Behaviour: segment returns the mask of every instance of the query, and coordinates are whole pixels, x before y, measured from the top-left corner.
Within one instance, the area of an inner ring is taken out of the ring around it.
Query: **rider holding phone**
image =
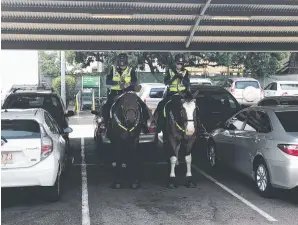
[[[103,107],[103,117],[104,121],[103,122],[106,127],[109,121],[109,115],[112,104],[113,105],[115,97],[120,95],[125,92],[130,91],[134,91],[137,83],[137,79],[136,74],[134,69],[128,66],[128,58],[127,54],[123,53],[117,56],[116,67],[114,66],[106,78],[106,85],[112,86],[111,87],[107,97],[107,101]],[[143,124],[145,131],[148,130],[147,125],[147,120],[149,119],[149,115],[147,107],[140,99],[140,104],[142,108],[143,113],[145,114]]]
[[[162,115],[165,104],[170,100],[171,96],[179,92],[185,93],[186,94],[190,94],[189,88],[190,86],[190,75],[188,71],[184,68],[185,62],[185,58],[183,54],[177,54],[175,57],[175,68],[171,69],[171,67],[166,73],[166,77],[165,75],[164,83],[168,86],[166,95],[159,103],[156,109],[157,117],[158,118],[157,123],[157,131],[158,133],[162,131],[163,129],[164,124],[164,120]]]

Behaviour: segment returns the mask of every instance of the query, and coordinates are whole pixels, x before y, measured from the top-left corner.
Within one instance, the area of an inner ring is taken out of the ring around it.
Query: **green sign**
[[[83,78],[83,88],[86,88],[99,87],[99,76],[85,76],[81,77]]]

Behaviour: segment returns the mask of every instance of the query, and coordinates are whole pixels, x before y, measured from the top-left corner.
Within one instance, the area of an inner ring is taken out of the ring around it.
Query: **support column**
[[[66,102],[66,82],[65,73],[66,71],[65,66],[66,68],[65,59],[65,51],[61,51],[60,53],[61,63],[61,97],[66,107],[67,107]]]

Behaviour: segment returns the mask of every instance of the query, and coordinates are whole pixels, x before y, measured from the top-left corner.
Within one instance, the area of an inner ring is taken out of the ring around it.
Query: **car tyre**
[[[46,187],[44,189],[44,194],[47,201],[52,202],[56,202],[60,200],[61,198],[61,177],[58,173],[54,186]]]
[[[272,198],[273,196],[273,188],[271,184],[269,172],[264,160],[259,160],[256,164],[254,170],[254,179],[256,188],[259,195],[265,198]]]
[[[208,165],[212,168],[216,168],[217,166],[217,161],[218,163],[216,152],[216,147],[214,142],[212,142],[208,144],[207,153],[207,159]]]

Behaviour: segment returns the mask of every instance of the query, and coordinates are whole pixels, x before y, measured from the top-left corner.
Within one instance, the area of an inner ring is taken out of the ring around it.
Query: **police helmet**
[[[117,60],[117,66],[123,67],[128,65],[128,58],[127,54],[123,53],[122,53],[118,55]]]
[[[185,58],[183,54],[177,54],[175,57],[175,62],[176,64],[180,64],[184,65],[185,61]]]

